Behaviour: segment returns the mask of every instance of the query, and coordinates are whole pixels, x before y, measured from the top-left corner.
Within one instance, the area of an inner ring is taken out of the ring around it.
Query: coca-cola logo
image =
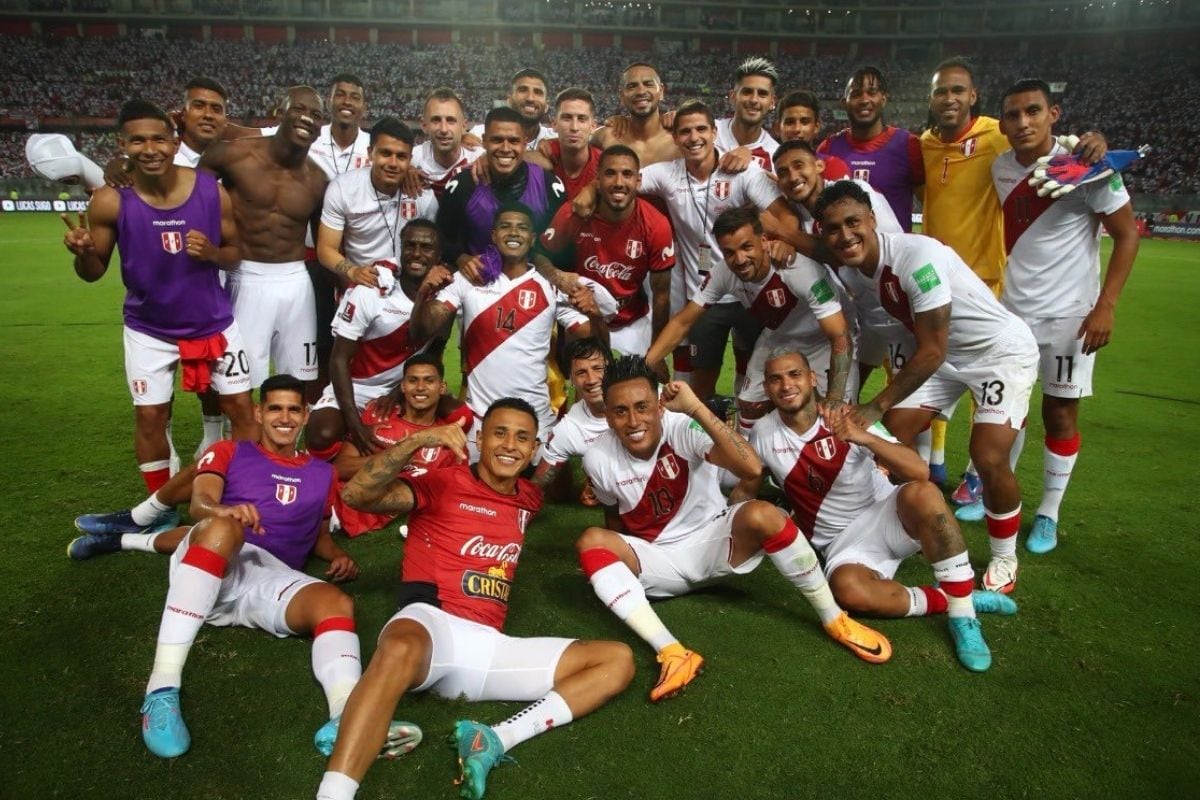
[[[485,540],[483,536],[477,535],[467,540],[463,545],[460,551],[460,555],[490,560],[499,562],[517,564],[522,549],[521,544],[514,542],[502,544],[490,543]]]
[[[594,254],[585,260],[584,269],[594,273],[609,280],[630,281],[634,279],[635,267],[618,262],[613,262],[602,265]]]

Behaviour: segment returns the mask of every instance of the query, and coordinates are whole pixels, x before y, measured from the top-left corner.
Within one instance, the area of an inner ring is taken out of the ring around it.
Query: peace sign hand
[[[66,212],[59,215],[69,231],[64,237],[64,244],[69,251],[77,256],[95,255],[95,244],[89,229],[85,213],[81,212],[78,215],[78,224],[73,224]]]

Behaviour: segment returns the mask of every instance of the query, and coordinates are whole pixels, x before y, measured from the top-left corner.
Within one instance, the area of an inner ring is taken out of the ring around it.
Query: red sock
[[[1054,439],[1047,435],[1044,440],[1046,448],[1058,456],[1067,457],[1075,455],[1079,452],[1081,441],[1080,434],[1077,432],[1072,438],[1066,439]]]
[[[937,614],[946,613],[948,606],[948,600],[946,595],[942,590],[937,587],[931,586],[921,586],[916,588],[923,593],[926,599],[927,607],[926,614]]]
[[[586,575],[589,579],[601,569],[619,561],[618,557],[609,550],[602,548],[590,548],[579,553],[579,562]]]
[[[790,545],[795,541],[799,533],[799,529],[790,518],[785,518],[784,525],[774,534],[763,542],[763,548],[766,553],[771,554],[778,552]]]
[[[328,447],[319,449],[309,446],[307,449],[310,455],[317,459],[324,461],[332,461],[342,449],[344,442],[339,440],[335,442]]]
[[[153,494],[170,480],[170,464],[168,460],[161,460],[139,464],[139,470],[149,493]]]

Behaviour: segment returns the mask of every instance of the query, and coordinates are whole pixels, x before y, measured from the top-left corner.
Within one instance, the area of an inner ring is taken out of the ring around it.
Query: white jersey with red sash
[[[455,274],[453,281],[439,292],[436,298],[458,313],[462,331],[463,367],[468,376],[466,402],[479,418],[496,399],[510,396],[524,399],[532,404],[543,426],[553,418],[549,403],[545,361],[550,348],[551,332],[556,321],[569,330],[589,320],[571,307],[567,298],[531,267],[518,277],[510,278],[502,273],[494,282],[485,286],[474,286],[460,273]]]
[[[750,442],[785,493],[791,506],[797,527],[809,538],[816,549],[823,550],[860,513],[896,488],[876,466],[873,453],[867,447],[847,443],[833,435],[820,420],[800,435],[785,424],[776,410],[757,422],[751,433]],[[876,425],[870,432],[895,442],[886,431]]]
[[[359,346],[350,363],[350,372],[356,398],[369,400],[384,394],[398,383],[402,376],[404,362],[413,355],[426,349],[428,343],[417,347],[410,338],[410,325],[414,304],[397,282],[385,295],[379,289],[367,286],[354,286],[343,296],[332,324],[332,331],[335,336],[359,342]]]
[[[653,456],[645,461],[632,456],[612,431],[601,436],[583,456],[583,467],[601,504],[615,506],[627,534],[658,544],[668,544],[682,540],[704,527],[728,505],[719,489],[719,469],[708,461],[707,456],[714,445],[712,440],[699,424],[686,415],[666,410],[663,415],[661,441]]]

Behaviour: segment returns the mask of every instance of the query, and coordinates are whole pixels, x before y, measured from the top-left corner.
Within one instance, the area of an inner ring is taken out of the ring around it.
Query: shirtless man
[[[604,149],[615,144],[625,144],[636,152],[643,167],[655,163],[673,160],[681,156],[670,131],[665,125],[660,109],[665,88],[655,68],[645,63],[633,63],[622,72],[619,91],[621,105],[628,113],[628,117],[615,117],[592,134],[592,144]]]
[[[327,180],[325,173],[307,155],[327,115],[325,102],[312,87],[299,86],[288,89],[280,107],[280,126],[273,136],[215,143],[202,155],[201,167],[216,173],[231,196],[236,225],[242,241],[243,258],[239,272],[231,274],[228,284],[235,314],[245,339],[252,385],[258,387],[268,376],[272,360],[277,372],[290,373],[309,383],[309,396],[320,390],[317,376],[315,295],[305,267],[305,232],[320,207]]]

